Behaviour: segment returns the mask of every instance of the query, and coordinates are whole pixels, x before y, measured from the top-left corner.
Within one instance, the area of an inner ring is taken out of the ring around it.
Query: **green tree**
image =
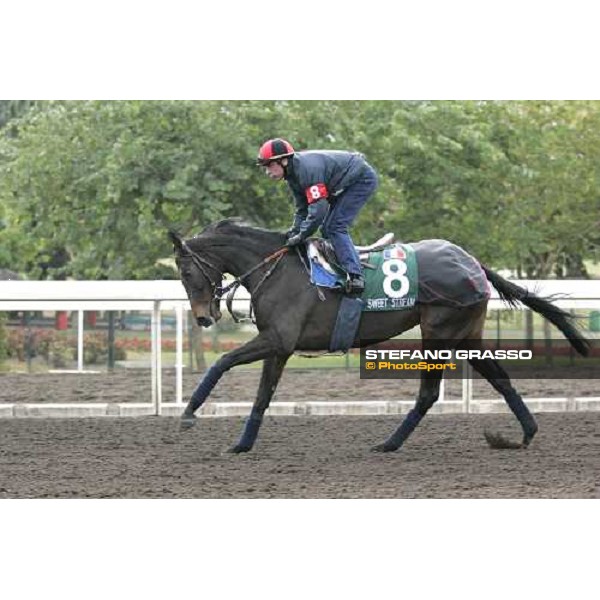
[[[268,228],[287,228],[293,209],[286,183],[273,184],[254,164],[258,146],[267,138],[284,135],[299,149],[332,148],[362,151],[380,174],[380,187],[353,228],[354,241],[367,242],[386,231],[394,231],[405,241],[441,236],[462,245],[485,263],[519,269],[530,276],[585,274],[584,260],[598,259],[598,182],[600,114],[598,102],[352,101],[80,101],[76,102],[36,102],[10,121],[0,142],[0,265],[27,272],[31,277],[143,278],[168,276],[156,262],[172,253],[164,231],[171,226],[190,236],[217,219],[236,215]]]
[[[274,223],[278,213],[273,207],[259,172],[252,167],[256,150],[252,138],[243,134],[239,111],[245,107],[229,103],[185,102],[55,102],[31,111],[21,124],[16,138],[5,139],[2,149],[2,184],[0,195],[15,230],[26,236],[27,242],[19,245],[9,231],[5,231],[3,242],[8,246],[13,242],[12,255],[18,255],[22,266],[39,277],[41,269],[34,266],[66,251],[71,258],[61,271],[77,277],[94,278],[152,277],[156,270],[156,259],[171,254],[165,231],[172,226],[191,233],[220,218],[237,215],[267,224]]]
[[[543,278],[552,275],[586,277],[584,259],[597,259],[600,239],[598,234],[600,199],[598,188],[600,181],[600,105],[596,102],[563,102],[553,101],[509,103],[505,104],[506,153],[513,166],[506,180],[504,199],[508,208],[505,222],[510,243],[506,247],[506,259],[525,276]]]
[[[0,129],[4,127],[8,122],[25,114],[35,103],[35,101],[29,100],[0,100]]]

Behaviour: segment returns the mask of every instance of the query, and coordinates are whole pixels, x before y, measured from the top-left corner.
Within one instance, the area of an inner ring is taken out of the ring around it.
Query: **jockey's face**
[[[265,172],[271,179],[275,180],[279,180],[283,179],[285,173],[284,168],[287,164],[287,159],[282,159],[281,163],[278,161],[274,161],[270,163],[265,166]]]

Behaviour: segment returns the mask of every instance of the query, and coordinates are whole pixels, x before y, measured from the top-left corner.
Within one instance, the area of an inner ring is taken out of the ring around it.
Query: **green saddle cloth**
[[[417,300],[418,290],[418,269],[415,251],[410,245],[398,243],[379,251],[369,253],[368,262],[373,268],[364,268],[365,282],[365,290],[361,297],[364,302],[363,312],[368,311],[383,311],[400,310],[413,308]]]

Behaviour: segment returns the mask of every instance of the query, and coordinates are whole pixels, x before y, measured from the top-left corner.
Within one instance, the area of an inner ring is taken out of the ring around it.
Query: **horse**
[[[263,364],[257,395],[238,442],[228,452],[243,453],[251,450],[257,438],[262,421],[289,357],[294,353],[327,351],[341,299],[339,291],[318,289],[310,281],[300,253],[285,246],[285,234],[247,225],[236,219],[226,219],[209,226],[198,235],[186,240],[173,230],[169,232],[181,281],[186,291],[192,312],[199,326],[209,327],[221,319],[220,301],[227,291],[231,293],[241,284],[248,289],[258,333],[254,338],[218,359],[206,372],[199,382],[181,416],[181,429],[190,429],[196,422],[195,414],[224,373],[235,366],[262,360]],[[482,338],[488,295],[473,305],[458,307],[416,302],[414,306],[400,311],[363,312],[352,348],[389,339],[419,325],[423,347],[433,347],[443,339],[445,348],[462,349]],[[482,276],[496,289],[509,308],[515,308],[521,303],[541,315],[559,329],[578,353],[587,356],[591,345],[577,328],[572,315],[554,305],[551,301],[509,281],[481,264]],[[537,422],[516,390],[504,368],[493,358],[469,358],[469,362],[502,396],[521,425],[523,436],[521,443],[509,442],[491,434],[486,436],[490,445],[527,448],[538,431]],[[439,397],[443,369],[421,372],[419,390],[414,405],[387,440],[370,448],[376,452],[391,452],[400,449]],[[226,272],[236,279],[225,288],[220,287]]]

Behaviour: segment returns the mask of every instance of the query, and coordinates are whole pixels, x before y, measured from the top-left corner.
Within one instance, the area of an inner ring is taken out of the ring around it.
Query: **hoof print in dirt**
[[[514,442],[503,436],[502,434],[489,431],[490,430],[484,430],[484,435],[487,442],[490,447],[494,449],[520,449],[526,447],[521,443]]]

